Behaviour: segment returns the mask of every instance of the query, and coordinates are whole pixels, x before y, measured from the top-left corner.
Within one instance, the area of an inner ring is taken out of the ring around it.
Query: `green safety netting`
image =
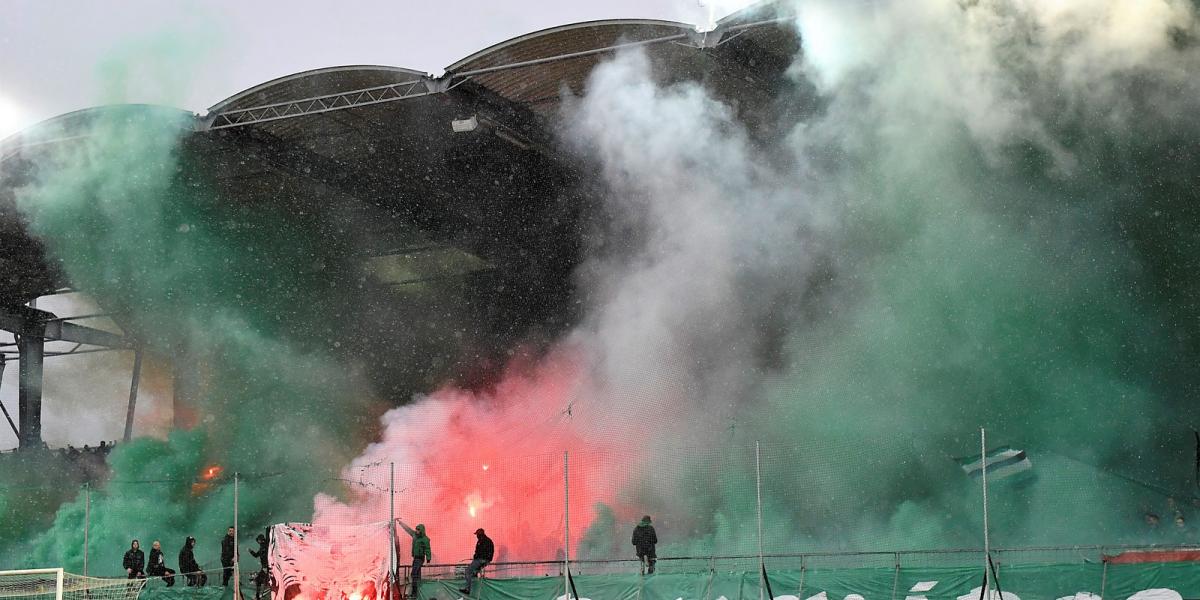
[[[1000,567],[1000,583],[1005,600],[1054,600],[1066,598],[1085,600],[1091,595],[1123,600],[1140,593],[1155,590],[1173,590],[1142,594],[1138,599],[1163,600],[1200,597],[1200,565],[1189,563],[1113,565],[1097,564]],[[982,566],[942,568],[788,570],[767,573],[774,599],[842,600],[859,596],[866,600],[973,600],[981,597]],[[760,598],[761,577],[758,571],[658,574],[644,577],[635,573],[624,575],[582,575],[573,577],[576,592],[582,600],[755,600]],[[564,597],[564,578],[552,577],[481,580],[472,593],[471,598],[502,600],[555,600]],[[461,580],[428,580],[420,588],[421,599],[458,599]]]

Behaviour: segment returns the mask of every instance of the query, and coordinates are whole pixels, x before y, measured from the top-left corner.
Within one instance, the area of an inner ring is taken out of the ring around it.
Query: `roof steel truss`
[[[223,129],[321,113],[424,96],[444,91],[446,86],[440,81],[422,77],[408,81],[362,89],[246,108],[222,111],[209,116],[208,129]]]

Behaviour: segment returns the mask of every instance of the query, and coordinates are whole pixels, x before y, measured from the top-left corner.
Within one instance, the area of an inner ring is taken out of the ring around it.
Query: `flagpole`
[[[761,465],[760,446],[758,441],[756,441],[755,449],[756,459],[756,483],[758,544],[760,563],[760,577],[764,580],[760,582],[760,600],[763,600],[763,596],[766,587],[765,574],[765,563],[763,551],[762,512],[761,485]]]
[[[239,583],[239,563],[238,558],[240,553],[237,544],[239,527],[238,516],[239,472],[234,472],[234,536],[235,544],[233,561],[234,595],[235,600],[240,600],[241,598]]]
[[[389,485],[389,542],[390,546],[389,553],[389,580],[390,591],[389,598],[396,597],[394,593],[398,582],[397,572],[396,539],[394,501],[395,491],[394,487],[395,483],[394,478],[394,462],[390,462]]]
[[[985,429],[981,427],[980,431],[981,437],[981,457],[980,462],[981,466],[982,492],[983,529],[984,545],[984,582],[983,597],[990,600],[990,580],[989,576],[990,558],[990,546],[988,516],[987,458],[986,439],[986,434]]]
[[[85,482],[84,486],[85,496],[85,513],[84,536],[83,561],[83,574],[86,578],[88,574],[88,563],[89,553],[88,549],[90,528],[90,482]]]
[[[569,565],[570,546],[569,525],[569,451],[564,451],[564,460],[563,464],[564,470],[564,556],[564,595],[567,600],[571,600],[571,595]]]

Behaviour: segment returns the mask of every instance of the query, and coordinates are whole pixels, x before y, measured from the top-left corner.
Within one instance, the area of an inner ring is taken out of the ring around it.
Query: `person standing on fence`
[[[458,590],[464,594],[470,594],[470,590],[474,579],[479,572],[489,563],[494,559],[494,543],[485,533],[484,529],[480,528],[475,533],[477,541],[472,560],[465,573],[465,587]]]
[[[194,556],[194,548],[196,544],[196,539],[190,536],[186,538],[185,543],[178,556],[178,562],[181,570],[185,577],[187,586],[204,586],[207,581],[207,576],[202,570]]]
[[[165,559],[161,549],[161,543],[156,539],[152,544],[152,548],[149,555],[149,562],[147,568],[147,574],[155,577],[159,577],[165,582],[167,587],[172,587],[174,584],[174,579],[175,571],[168,568],[165,564]]]
[[[651,523],[651,517],[647,514],[634,529],[631,541],[635,548],[638,559],[644,564],[646,574],[654,574],[656,559],[655,547],[657,540],[656,532]]]
[[[423,564],[431,561],[431,548],[430,539],[426,534],[424,524],[417,524],[415,530],[401,521],[397,520],[400,525],[412,538],[412,544],[411,548],[412,558],[411,578],[412,582],[412,594],[413,598],[419,597],[418,593],[421,577],[421,569]]]
[[[123,566],[127,572],[128,579],[145,578],[145,559],[143,551],[140,548],[139,539],[132,540],[130,549],[125,552],[123,559]]]
[[[221,546],[221,563],[223,570],[223,586],[228,586],[229,581],[234,573],[234,563],[238,550],[236,545],[235,532],[234,527],[230,526],[227,530],[226,536],[222,539]]]

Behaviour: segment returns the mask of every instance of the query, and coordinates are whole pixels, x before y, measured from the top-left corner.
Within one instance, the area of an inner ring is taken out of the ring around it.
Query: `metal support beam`
[[[223,111],[208,116],[206,129],[214,130],[251,125],[266,122],[401,100],[445,92],[448,85],[425,76],[408,81],[362,89],[240,109]]]
[[[109,332],[80,325],[60,319],[52,313],[25,306],[0,307],[0,330],[5,330],[20,335],[35,335],[47,341],[63,341],[94,346],[113,348],[128,348],[132,347],[122,336]]]
[[[19,416],[19,447],[26,449],[42,447],[41,426],[44,340],[36,331],[36,325],[26,325],[26,333],[18,337],[19,365],[18,412]]]
[[[46,324],[44,336],[48,340],[64,341],[111,348],[127,348],[131,345],[122,336],[105,331],[88,327],[65,321],[51,321]]]
[[[15,436],[20,440],[20,434],[18,429],[7,409],[0,401],[0,411],[2,411]],[[2,388],[3,375],[6,364],[6,359],[2,356],[0,356],[0,388]]]
[[[78,353],[78,345],[84,344],[106,348],[125,348],[130,346],[122,336],[60,320],[54,314],[27,306],[9,306],[0,309],[0,329],[15,333],[19,365],[18,390],[18,430],[19,446],[26,449],[43,447],[41,432],[43,368],[46,341],[67,341],[78,344],[70,353]]]
[[[139,383],[143,351],[140,348],[135,350],[135,356],[131,379],[131,383],[124,432],[123,441],[127,442],[131,441],[134,416]]]

